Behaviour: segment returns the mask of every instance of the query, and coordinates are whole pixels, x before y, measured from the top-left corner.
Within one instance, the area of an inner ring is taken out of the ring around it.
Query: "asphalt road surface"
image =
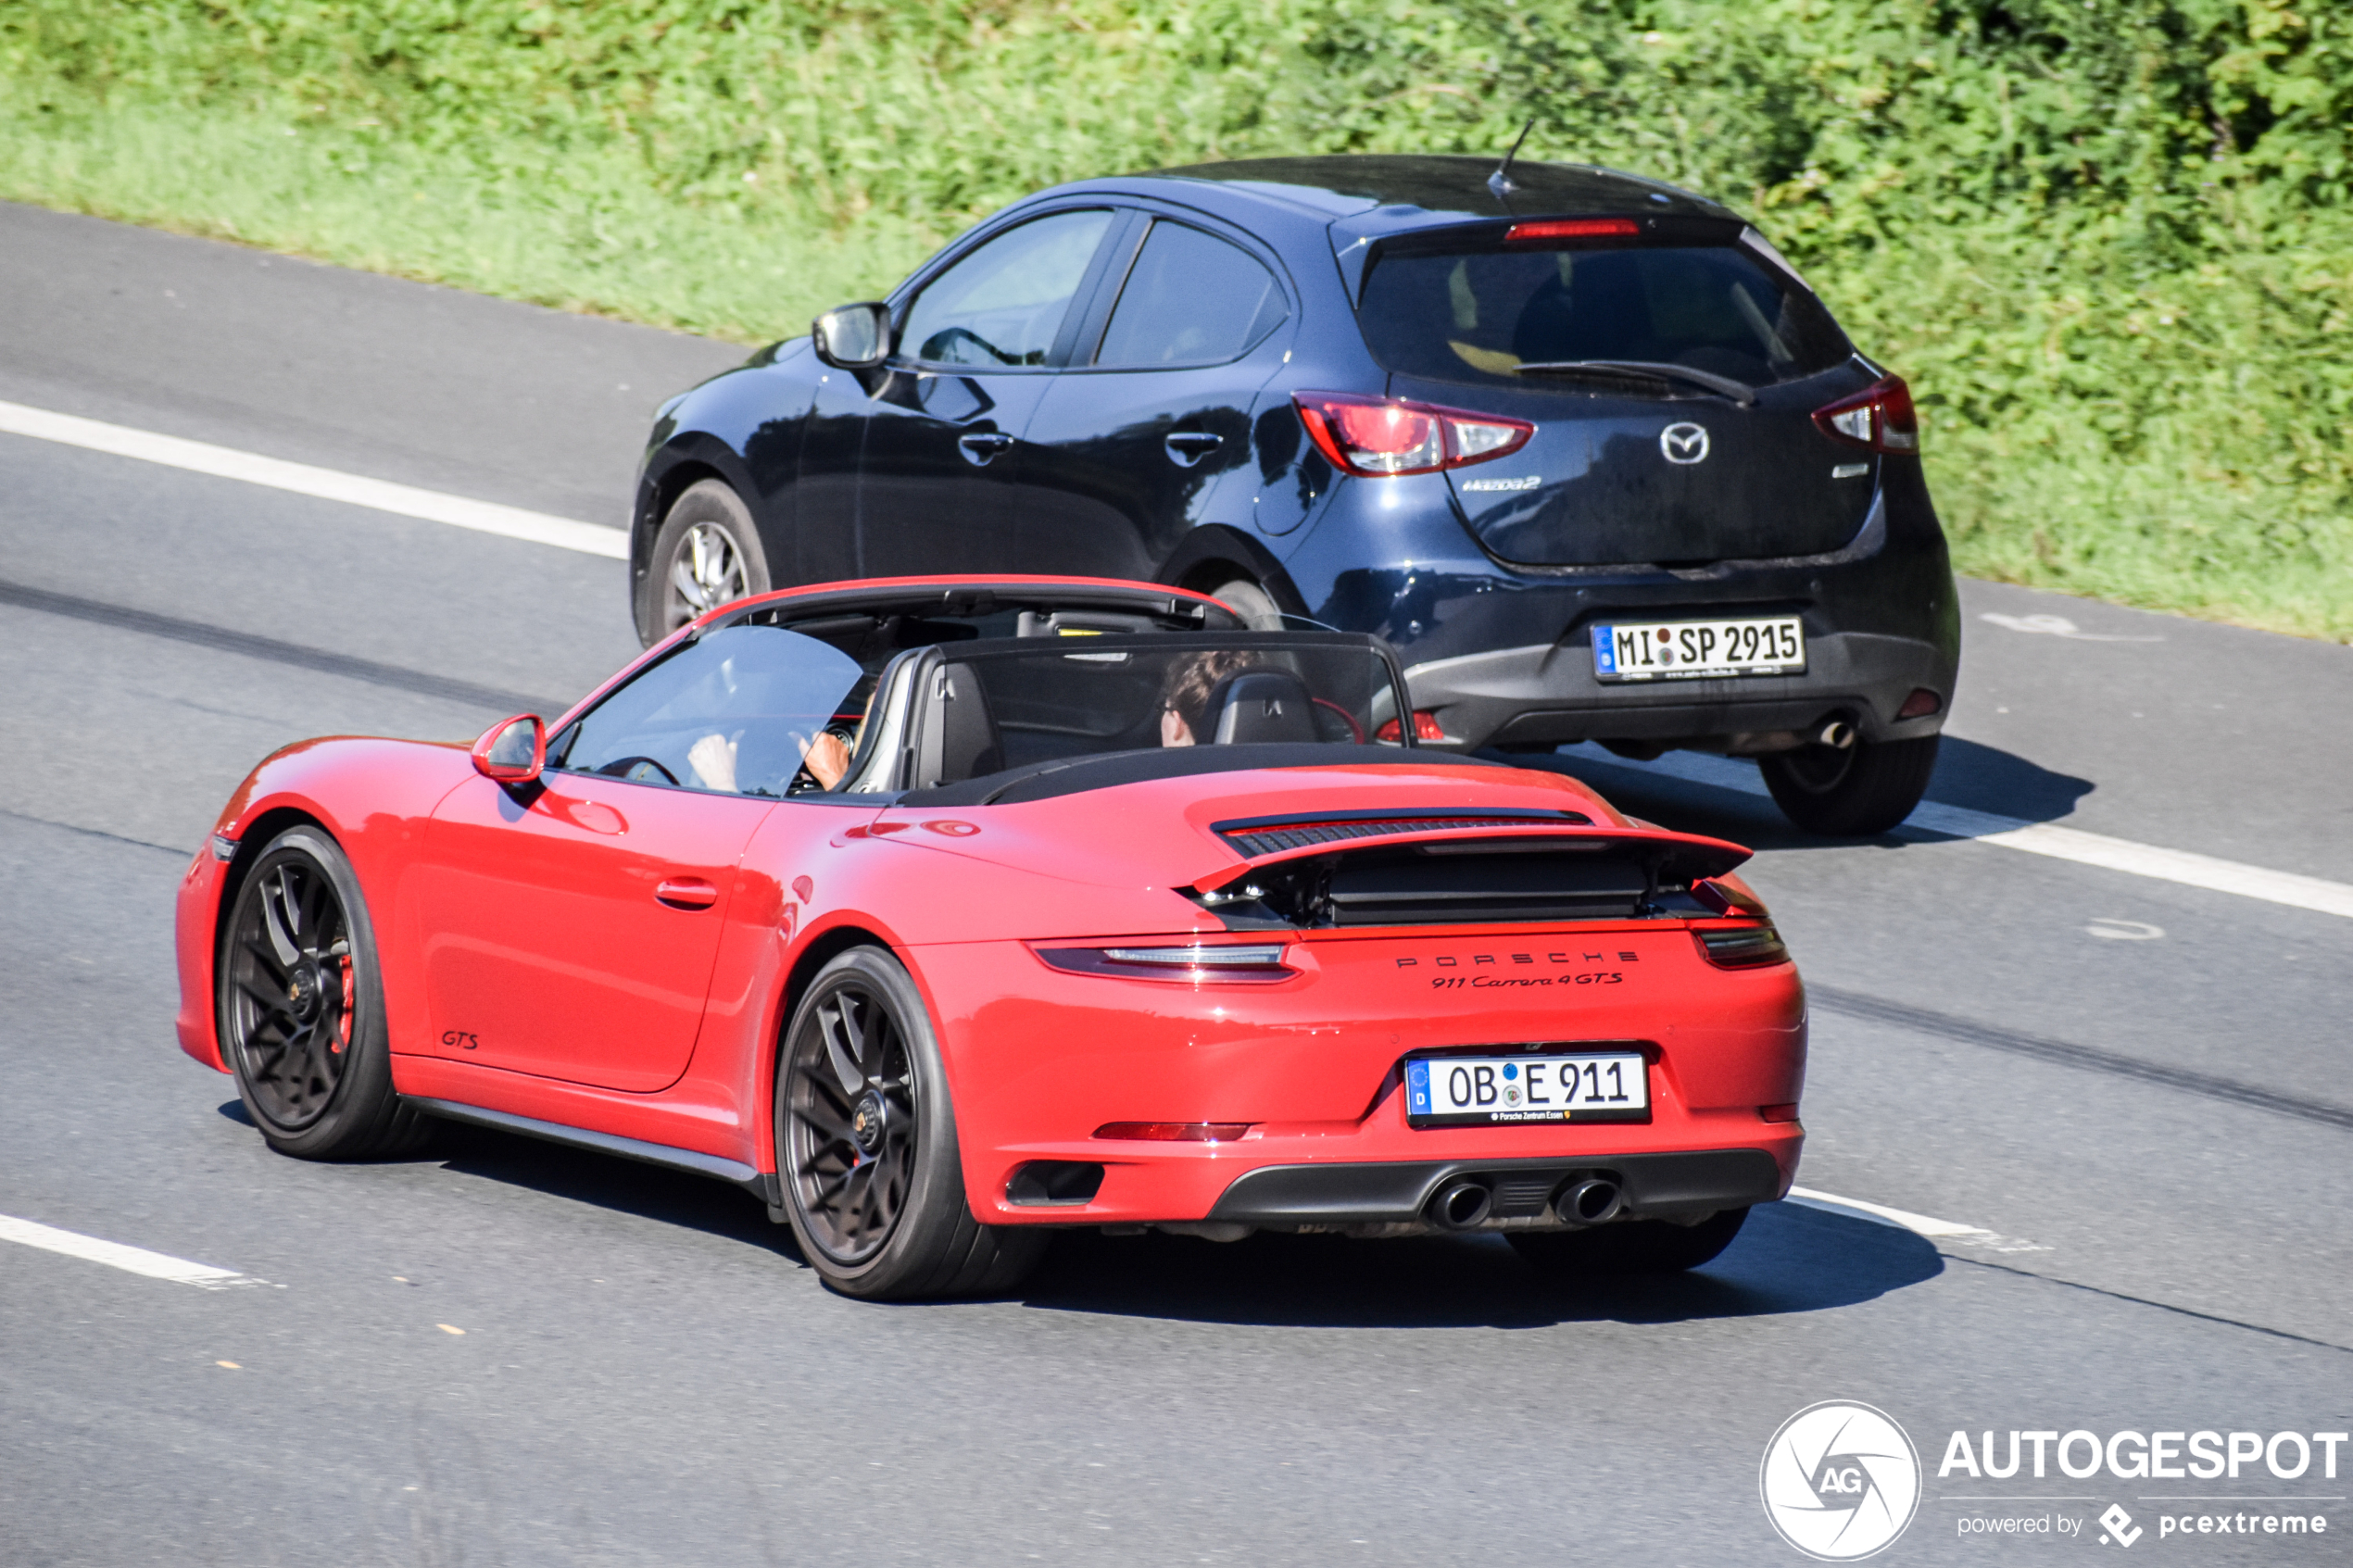
[[[237,778],[274,746],[326,732],[462,737],[524,701],[560,706],[634,651],[619,563],[53,443],[0,436],[0,1214],[268,1281],[215,1291],[0,1239],[0,1560],[11,1564],[1798,1563],[1759,1503],[1759,1460],[1784,1420],[1818,1400],[1867,1401],[1904,1425],[1925,1467],[1917,1515],[1886,1562],[2059,1562],[2126,1536],[2135,1553],[2245,1563],[2353,1562],[2353,1445],[2217,1479],[1975,1477],[1946,1462],[1953,1432],[2315,1434],[2353,1425],[2353,1085],[2347,1073],[2353,919],[1935,834],[1826,846],[1795,839],[1734,764],[1641,767],[1578,750],[1558,759],[1642,815],[1743,840],[1815,997],[1804,1187],[1914,1215],[1907,1229],[1838,1202],[1766,1208],[1715,1265],[1666,1283],[1544,1289],[1494,1242],[1071,1237],[1015,1299],[891,1309],[828,1296],[757,1206],[729,1187],[472,1131],[416,1161],[329,1167],[274,1157],[242,1120],[232,1086],[176,1050],[169,911],[178,874]],[[654,403],[738,358],[725,346],[92,221],[0,206],[0,400],[611,524]],[[1965,588],[1969,648],[1934,800],[2353,884],[2353,651],[1980,583]],[[2322,1516],[2327,1535],[2201,1534],[2176,1514]]]

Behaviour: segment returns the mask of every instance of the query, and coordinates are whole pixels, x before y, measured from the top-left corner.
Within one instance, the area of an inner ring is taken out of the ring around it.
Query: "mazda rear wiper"
[[[1683,382],[1724,396],[1745,408],[1755,403],[1755,390],[1731,378],[1675,364],[1642,361],[1590,359],[1523,363],[1516,367],[1516,372],[1582,375],[1622,381]]]

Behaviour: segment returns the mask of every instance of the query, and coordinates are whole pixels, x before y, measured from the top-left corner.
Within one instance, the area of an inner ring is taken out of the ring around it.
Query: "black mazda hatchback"
[[[1756,759],[1778,803],[1800,827],[1835,835],[1879,833],[1905,818],[1926,788],[1957,672],[1960,630],[1947,549],[1920,470],[1918,423],[1905,382],[1861,354],[1789,263],[1741,217],[1683,189],[1596,167],[1368,155],[1227,163],[1063,185],[1019,202],[961,236],[882,301],[849,306],[663,406],[642,468],[632,540],[634,611],[648,643],[708,607],[772,586],[916,573],[1029,571],[1145,579],[1211,592],[1254,621],[1293,618],[1387,637],[1408,670],[1417,739],[1432,746],[1530,753],[1588,739],[1639,759],[1679,746]]]

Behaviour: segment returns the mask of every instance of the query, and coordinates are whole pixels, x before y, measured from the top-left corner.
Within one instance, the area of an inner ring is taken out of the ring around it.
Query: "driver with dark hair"
[[[1159,722],[1163,746],[1187,746],[1204,743],[1204,735],[1213,726],[1207,710],[1210,697],[1223,681],[1261,662],[1256,654],[1247,650],[1213,648],[1172,662],[1164,687]]]

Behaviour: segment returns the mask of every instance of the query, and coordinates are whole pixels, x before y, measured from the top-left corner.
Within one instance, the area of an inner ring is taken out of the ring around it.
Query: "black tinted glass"
[[[902,352],[924,362],[992,367],[1044,365],[1069,307],[1113,216],[1108,210],[1060,213],[1025,223],[987,242],[925,286],[912,307],[900,335]]]
[[[1265,266],[1238,247],[1182,224],[1155,222],[1123,289],[1096,362],[1103,366],[1151,367],[1220,363],[1241,356],[1283,320],[1288,310],[1279,285]]]
[[[1851,349],[1820,302],[1735,245],[1591,249],[1491,249],[1472,253],[1386,257],[1377,259],[1364,290],[1359,320],[1375,358],[1391,371],[1442,380],[1530,383],[1539,374],[1519,367],[1567,361],[1605,360],[1675,364],[1762,386],[1818,372],[1843,361]]]
[[[646,783],[756,795],[786,795],[812,743],[831,727],[853,735],[863,718],[866,671],[857,659],[825,641],[773,626],[740,625],[715,630],[640,674],[569,728],[551,750],[550,766],[573,771],[603,773]]]

